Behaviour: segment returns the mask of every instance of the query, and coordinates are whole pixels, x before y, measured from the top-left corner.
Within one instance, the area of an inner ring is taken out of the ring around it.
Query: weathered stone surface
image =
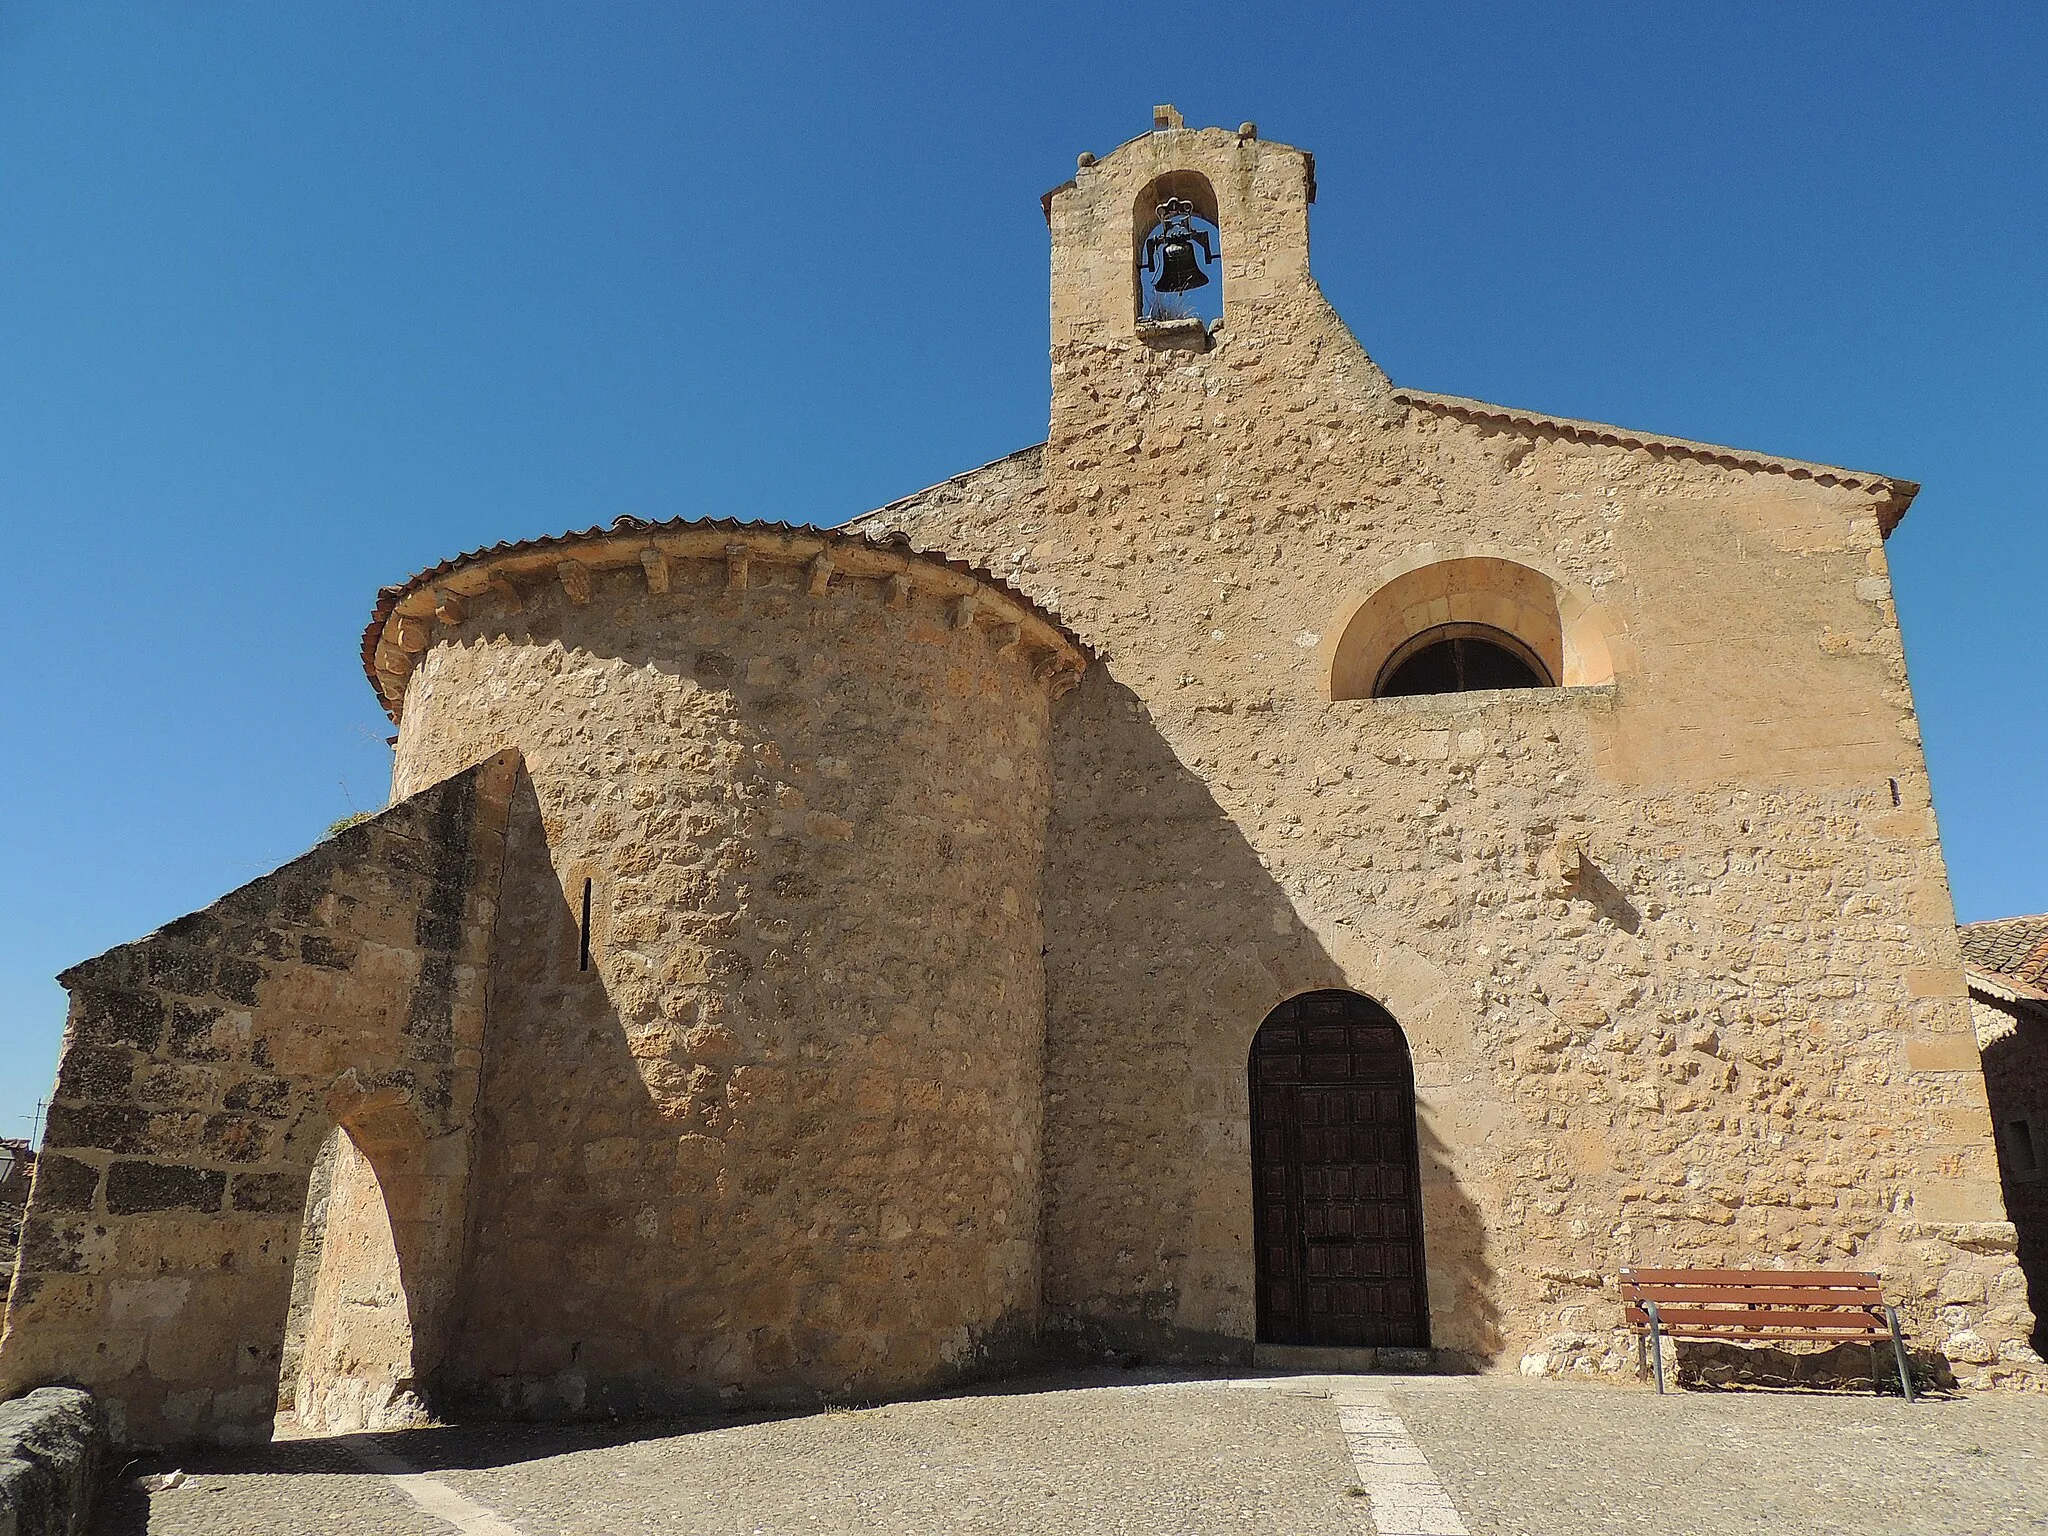
[[[137,1160],[116,1160],[108,1169],[105,1208],[111,1215],[128,1215],[146,1212],[185,1210],[206,1213],[219,1211],[225,1191],[227,1174],[219,1170],[196,1168]]]
[[[88,1212],[93,1210],[102,1170],[88,1163],[52,1153],[38,1159],[36,1190],[38,1209],[49,1212]]]
[[[2003,1196],[2011,1221],[2011,1250],[2026,1274],[2034,1328],[2031,1351],[2048,1350],[2048,1003],[2017,995],[2002,986],[1996,992],[1973,987],[1971,1005],[1975,1041],[1981,1052],[1990,1115],[1997,1132],[1997,1150]],[[1983,1364],[2003,1353],[2009,1340],[2000,1343]],[[1994,1251],[1986,1241],[1975,1245],[1978,1251]],[[2002,1296],[2008,1303],[2014,1299],[2008,1286]]]
[[[91,1527],[92,1507],[107,1443],[107,1423],[90,1394],[75,1388],[45,1387],[0,1405],[0,1536],[84,1536]]]
[[[484,551],[384,592],[363,646],[368,674],[400,726],[392,807],[207,910],[67,973],[74,1008],[0,1353],[0,1391],[66,1375],[96,1386],[125,1439],[261,1436],[283,1371],[308,1424],[384,1428],[433,1408],[545,1414],[909,1391],[1048,1344],[1129,1358],[1246,1359],[1259,1332],[1246,1053],[1275,1005],[1317,988],[1368,995],[1399,1022],[1414,1069],[1429,1342],[1441,1357],[1534,1374],[1612,1374],[1623,1264],[1880,1269],[1917,1343],[1952,1340],[1967,1385],[2027,1378],[2032,1320],[2006,1209],[1882,541],[1913,493],[1904,482],[1396,390],[1324,302],[1307,269],[1311,160],[1290,146],[1168,122],[1052,193],[1054,393],[1048,442],[872,513],[855,533],[624,519],[607,530]],[[1166,192],[1212,210],[1222,235],[1223,324],[1139,328],[1133,306],[1134,223]],[[1541,687],[1375,698],[1415,644],[1451,630],[1501,634]],[[333,1185],[308,1181],[326,1143]]]
[[[1972,1250],[1962,1235],[2003,1218],[1943,867],[1882,543],[1910,486],[1394,389],[1330,309],[1307,272],[1310,161],[1292,148],[1209,130],[1153,132],[1085,168],[1046,200],[1053,247],[1053,401],[1049,442],[856,522],[997,569],[1062,616],[1102,657],[1057,723],[1048,885],[1047,1322],[1101,1347],[1201,1354],[1256,1331],[1244,1058],[1253,1032],[1275,1003],[1307,988],[1345,987],[1381,1001],[1404,1027],[1417,1066],[1432,1339],[1477,1361],[1513,1364],[1557,1334],[1598,1335],[1620,1322],[1616,1296],[1563,1278],[1638,1263],[1881,1269],[1917,1338],[1937,1342],[1967,1321],[2000,1346],[2031,1327],[2009,1257]],[[1135,333],[1129,266],[1134,220],[1166,184],[1206,187],[1220,211],[1224,319],[1204,351],[1160,351]],[[1479,621],[1516,633],[1565,687],[1399,698],[1364,697],[1385,657],[1422,626]],[[1962,1301],[1957,1270],[1984,1284],[1986,1301]]]
[[[747,544],[743,588],[725,540],[665,544],[665,591],[645,581],[643,534],[590,551],[585,602],[538,581],[515,610],[480,590],[408,679],[396,768],[400,793],[492,748],[516,745],[525,766],[510,827],[481,1105],[498,1134],[481,1149],[472,1291],[442,1389],[495,1412],[585,1412],[681,1402],[878,1394],[944,1381],[1016,1356],[1034,1337],[1039,1297],[1039,1080],[1043,1035],[1041,867],[1049,779],[1047,658],[1079,667],[1072,644],[986,588],[905,554],[854,546],[825,558],[799,541],[764,536]]]
[[[513,763],[506,759],[463,770],[155,936],[110,952],[66,974],[74,1005],[0,1341],[0,1392],[68,1379],[94,1388],[123,1442],[234,1441],[268,1437],[307,1174],[322,1140],[336,1125],[376,1146],[384,1199],[400,1214],[409,1296],[408,1333],[384,1368],[409,1377],[433,1359],[459,1261],[467,1154],[428,1159],[417,1149],[464,1141],[472,1125],[486,964]]]

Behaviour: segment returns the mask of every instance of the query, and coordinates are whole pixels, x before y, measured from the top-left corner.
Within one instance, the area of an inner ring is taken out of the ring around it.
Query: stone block
[[[100,1167],[58,1153],[47,1152],[37,1161],[34,1197],[38,1211],[76,1213],[93,1211],[101,1176]]]
[[[1965,1034],[1909,1038],[1903,1044],[1908,1071],[1928,1073],[1977,1072],[1982,1067],[1974,1036]]]
[[[235,1211],[269,1214],[289,1214],[298,1212],[305,1203],[308,1176],[301,1170],[237,1172],[233,1180],[231,1204]]]
[[[89,1392],[67,1387],[42,1387],[0,1406],[0,1531],[9,1536],[86,1536],[92,1527],[93,1503],[109,1441],[106,1417]]]
[[[228,1177],[222,1171],[148,1161],[123,1159],[113,1162],[107,1174],[106,1205],[110,1214],[123,1215],[179,1210],[209,1213],[220,1211]]]
[[[1912,998],[1949,998],[1966,1000],[1968,995],[1964,977],[1960,968],[1942,967],[1921,967],[1906,969],[1905,978],[1908,996]]]
[[[71,1025],[75,1039],[81,1043],[152,1050],[161,1039],[165,1015],[164,1000],[153,993],[121,991],[81,985],[73,994]]]

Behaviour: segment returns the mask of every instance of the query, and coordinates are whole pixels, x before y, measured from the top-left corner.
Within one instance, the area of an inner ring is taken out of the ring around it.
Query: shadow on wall
[[[462,772],[348,830],[208,908],[65,973],[73,1003],[0,1351],[0,1393],[42,1381],[73,1381],[98,1393],[124,1443],[262,1440],[271,1434],[303,1208],[318,1150],[336,1124],[346,1126],[378,1168],[378,1221],[389,1196],[390,1285],[406,1299],[377,1349],[377,1369],[388,1380],[408,1379],[436,1356],[459,1248],[470,1096],[459,1060],[473,1048],[482,1013],[474,979],[483,957],[510,759],[500,757]]]
[[[1974,1013],[1994,1012],[2004,1021],[1995,1033],[1979,1028],[1980,1054],[1990,1113],[1996,1131],[2000,1178],[2007,1211],[2017,1236],[2017,1257],[2025,1277],[2036,1324],[2030,1342],[2036,1353],[2048,1354],[2048,1005],[2004,1003],[1993,1010],[1975,999]]]
[[[1056,721],[1054,818],[1048,856],[1047,1242],[1046,1333],[1053,1348],[1087,1358],[1166,1363],[1248,1362],[1256,1334],[1248,1058],[1253,1035],[1279,1002],[1318,988],[1355,991],[1383,1005],[1407,1034],[1424,1111],[1417,1126],[1433,1347],[1478,1365],[1502,1348],[1483,1224],[1427,1111],[1444,1075],[1442,1053],[1416,1033],[1419,987],[1402,980],[1398,964],[1372,973],[1359,956],[1333,956],[1199,773],[1184,765],[1134,693],[1095,666]],[[1215,727],[1257,737],[1257,713]]]
[[[455,1343],[432,1400],[451,1413],[538,1415],[656,1412],[884,1396],[931,1388],[1028,1359],[1036,1334],[1039,997],[1040,681],[980,630],[948,627],[937,604],[887,609],[880,583],[842,582],[811,598],[796,576],[730,596],[724,563],[671,581],[715,579],[682,626],[633,572],[587,607],[527,609],[491,666],[533,664],[549,678],[529,713],[485,722],[522,739],[528,767],[513,791],[491,990],[470,1255]]]
[[[507,831],[506,877],[491,980],[491,1032],[480,1101],[477,1182],[463,1316],[433,1403],[448,1417],[633,1413],[704,1404],[678,1389],[709,1329],[691,1315],[718,1266],[679,1182],[692,1176],[676,1154],[691,1109],[659,1100],[649,1084],[675,1068],[665,1038],[640,1031],[642,1056],[606,978],[602,923],[586,927],[582,864],[558,872],[534,782],[523,772],[515,783]],[[612,893],[604,890],[589,910],[601,915]]]

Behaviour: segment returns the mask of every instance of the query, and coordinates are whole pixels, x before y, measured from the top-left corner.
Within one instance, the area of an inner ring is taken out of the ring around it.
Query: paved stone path
[[[1683,1392],[1660,1398],[1650,1391],[1565,1383],[1488,1382],[1459,1393],[1415,1381],[1388,1398],[1438,1473],[1474,1536],[2010,1536],[2048,1534],[2048,1397],[2016,1393],[1977,1394],[1906,1405],[1901,1399],[1856,1393]]]
[[[621,1426],[497,1426],[305,1441],[190,1459],[184,1486],[147,1497],[130,1489],[104,1509],[98,1536],[276,1536],[347,1531],[365,1536],[1090,1536],[1874,1536],[2048,1536],[2048,1400],[2000,1395],[1906,1405],[1863,1395],[1678,1394],[1503,1380],[1360,1377],[1153,1379],[1118,1374],[1012,1383],[1002,1391],[799,1416]]]

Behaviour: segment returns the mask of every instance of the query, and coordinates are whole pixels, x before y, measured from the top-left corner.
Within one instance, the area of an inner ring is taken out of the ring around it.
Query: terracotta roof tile
[[[2029,988],[2048,989],[2048,914],[2007,918],[1962,925],[1958,929],[1965,965],[1973,970],[2018,981]]]
[[[379,637],[398,604],[412,593],[465,567],[506,556],[615,540],[623,536],[704,531],[794,536],[832,544],[856,544],[912,557],[962,575],[991,588],[1047,624],[1086,658],[1094,654],[1057,613],[1040,605],[1001,576],[981,566],[938,553],[913,548],[907,536],[899,532],[872,535],[853,527],[827,528],[773,521],[724,518],[650,520],[629,515],[616,518],[612,523],[560,534],[499,543],[460,554],[420,571],[403,583],[382,588],[360,646],[364,672],[395,722],[399,709],[380,689],[375,659]]]

